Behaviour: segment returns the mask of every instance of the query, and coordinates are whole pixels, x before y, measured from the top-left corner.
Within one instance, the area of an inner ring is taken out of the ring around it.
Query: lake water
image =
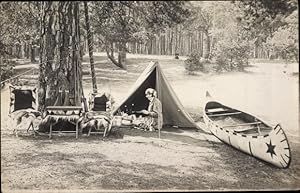
[[[185,107],[191,107],[195,105],[202,109],[205,101],[205,95],[206,91],[209,91],[211,95],[224,104],[255,115],[273,125],[280,123],[288,135],[296,136],[300,136],[299,121],[299,75],[292,75],[293,72],[298,71],[299,73],[299,69],[295,69],[295,63],[290,66],[279,64],[260,63],[246,69],[248,73],[238,72],[211,76],[207,75],[196,77],[191,77],[187,80],[171,81],[171,84],[182,103]]]

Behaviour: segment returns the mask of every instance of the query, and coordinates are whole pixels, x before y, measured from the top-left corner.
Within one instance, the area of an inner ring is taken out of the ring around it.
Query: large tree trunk
[[[16,46],[15,44],[15,52],[16,50],[15,54],[17,58],[21,58],[21,46],[19,42]]]
[[[119,43],[118,59],[119,67],[120,65],[122,69],[127,69],[126,62],[126,43],[122,42]]]
[[[156,42],[156,37],[154,34],[152,41],[152,53],[150,54],[157,54],[157,50],[155,49],[157,49],[156,47],[157,45],[156,44],[157,40]]]
[[[108,57],[115,66],[116,64],[116,66],[121,68],[124,69],[124,66],[123,68],[122,63],[118,63],[120,62],[116,60],[114,56],[114,48],[113,43],[106,43],[105,49]],[[109,44],[111,45],[108,45]]]
[[[210,56],[210,48],[211,44],[210,37],[208,31],[204,31],[204,33],[206,36],[206,40],[205,44],[206,42],[205,47],[204,58],[208,59]]]
[[[29,53],[30,53],[29,43],[27,41],[25,44],[25,55],[26,59],[29,59],[30,55]]]
[[[114,44],[111,42],[106,42],[105,45],[105,49],[108,57],[111,61],[112,63],[118,67],[126,70],[126,50],[122,50],[126,48],[125,47],[121,48],[120,44],[116,45],[118,46],[118,59],[116,60],[114,56]]]
[[[43,111],[47,105],[81,105],[82,90],[81,81],[82,79],[81,72],[79,24],[79,2],[43,2],[42,17],[41,25],[40,58],[39,94],[39,110]],[[59,91],[64,92],[67,96],[63,99],[63,104],[59,104],[58,101]]]
[[[203,57],[204,56],[203,51],[204,53],[203,48],[203,32],[201,31],[199,32],[200,36],[200,56]]]
[[[179,55],[183,55],[182,48],[182,42],[181,44],[182,38],[182,29],[180,25],[179,28],[178,40],[178,44],[177,53],[178,51]]]
[[[21,58],[24,58],[25,55],[24,50],[24,42],[22,42],[20,46],[20,54]]]
[[[170,37],[171,35],[169,42],[169,54],[172,55],[173,53],[173,43],[174,33],[173,28],[170,28],[171,32],[170,30]]]
[[[146,53],[150,55],[154,53],[152,51],[153,45],[152,46],[153,43],[153,37],[150,37],[150,38],[147,43],[148,49],[148,53]]]
[[[162,55],[166,55],[166,36],[167,35],[163,34],[162,39]]]
[[[97,86],[95,70],[94,64],[93,49],[93,38],[92,33],[90,29],[89,17],[88,12],[88,8],[87,1],[84,1],[85,16],[86,24],[87,36],[88,44],[89,56],[90,60],[90,64],[92,79],[93,92],[96,93],[97,93]]]
[[[258,49],[259,47],[257,42],[255,42],[254,45],[254,58],[258,58]]]
[[[164,35],[160,34],[160,55],[163,55],[164,50],[163,41],[163,36]]]
[[[160,55],[160,35],[159,33],[156,37],[156,55]]]
[[[36,62],[35,55],[35,44],[34,46],[32,42],[30,45],[30,54],[31,52],[30,56],[31,62],[34,63]]]

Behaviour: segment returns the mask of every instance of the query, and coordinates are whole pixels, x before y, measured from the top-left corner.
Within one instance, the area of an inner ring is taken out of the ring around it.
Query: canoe
[[[207,100],[203,109],[203,118],[206,125],[210,132],[223,142],[233,147],[254,157],[281,168],[288,168],[291,162],[291,152],[287,137],[279,123],[274,128],[260,119],[254,116],[236,109],[228,107],[213,99],[207,91]]]

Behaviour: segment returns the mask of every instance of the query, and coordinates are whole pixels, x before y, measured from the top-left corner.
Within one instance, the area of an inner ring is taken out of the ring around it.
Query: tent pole
[[[159,74],[158,69],[156,69],[156,79],[155,88],[157,92],[157,97],[159,98],[161,91],[159,87],[157,85],[159,81]],[[158,131],[158,136],[160,140],[160,136],[161,132],[160,133],[161,128],[159,128]],[[160,67],[156,64],[157,68],[158,68]],[[161,121],[163,121],[162,119]]]

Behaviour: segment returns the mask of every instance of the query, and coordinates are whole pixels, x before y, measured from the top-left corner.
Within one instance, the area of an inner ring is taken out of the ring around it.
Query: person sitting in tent
[[[145,91],[145,95],[146,97],[149,101],[148,109],[139,111],[139,113],[146,115],[143,123],[141,123],[137,126],[145,128],[142,128],[150,131],[159,130],[162,128],[163,120],[162,109],[162,105],[160,101],[157,97],[157,91],[151,88],[149,88]]]

